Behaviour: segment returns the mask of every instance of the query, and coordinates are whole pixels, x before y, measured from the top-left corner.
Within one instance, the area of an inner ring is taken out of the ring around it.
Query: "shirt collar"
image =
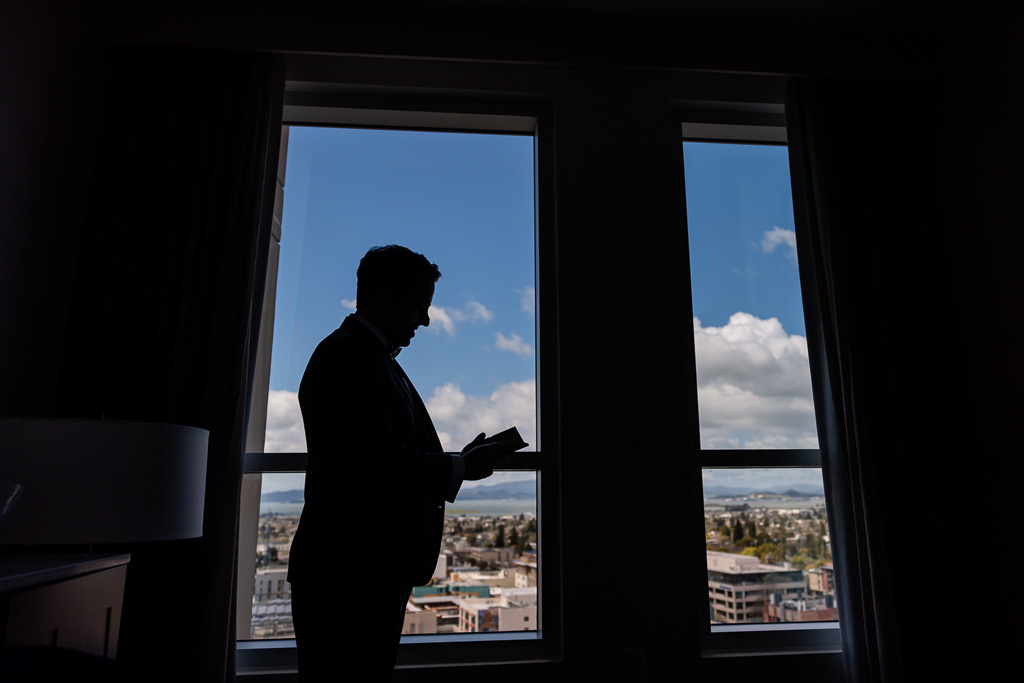
[[[364,326],[367,330],[371,332],[380,343],[390,357],[394,358],[401,352],[401,347],[391,345],[383,333],[378,327],[356,312],[349,316]]]

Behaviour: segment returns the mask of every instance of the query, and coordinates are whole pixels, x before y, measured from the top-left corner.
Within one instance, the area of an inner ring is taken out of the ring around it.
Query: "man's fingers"
[[[485,433],[481,432],[468,444],[462,449],[462,453],[466,453],[476,447],[484,441],[485,437]]]

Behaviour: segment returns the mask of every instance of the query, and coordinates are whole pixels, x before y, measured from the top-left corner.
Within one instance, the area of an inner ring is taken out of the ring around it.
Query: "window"
[[[821,473],[796,246],[796,235],[782,107],[767,106],[758,111],[688,110],[683,116],[683,168],[694,334],[697,420],[700,444],[699,471],[703,496],[703,540],[699,552],[708,572],[698,589],[710,606],[702,629],[705,656],[747,650],[838,649],[837,613],[824,489]]]
[[[554,514],[539,515],[546,490],[552,490],[553,476],[542,479],[542,424],[550,434],[556,421],[539,409],[539,380],[554,358],[543,358],[537,330],[544,299],[536,296],[543,279],[542,256],[549,247],[536,228],[544,209],[537,175],[545,153],[535,134],[539,116],[404,109],[354,110],[325,105],[293,90],[287,97],[275,236],[279,241],[271,256],[260,356],[263,396],[253,395],[239,559],[239,669],[293,664],[290,599],[286,582],[272,595],[261,587],[287,572],[288,546],[301,514],[305,445],[297,399],[298,384],[312,349],[355,308],[356,267],[369,246],[402,243],[438,263],[442,273],[430,312],[431,321],[399,359],[421,394],[445,448],[455,452],[482,430],[490,434],[515,424],[531,447],[517,454],[510,467],[481,482],[465,482],[455,503],[447,506],[445,534],[433,583],[413,590],[398,664],[486,657],[488,651],[544,653],[543,626],[557,620],[557,609],[540,612],[543,569],[558,559],[542,550],[540,536],[558,526]],[[460,612],[473,599],[487,606],[488,627],[470,626]],[[339,581],[358,581],[358,563],[344,568]],[[494,631],[483,640],[469,632]]]

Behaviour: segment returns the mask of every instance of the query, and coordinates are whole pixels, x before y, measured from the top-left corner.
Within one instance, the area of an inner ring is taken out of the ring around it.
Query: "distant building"
[[[835,594],[834,569],[832,564],[827,564],[815,569],[807,570],[808,589],[809,595],[821,597]]]
[[[437,580],[443,579],[447,577],[448,559],[449,554],[442,551],[439,555],[435,569],[432,575],[432,579]]]
[[[766,606],[766,622],[810,622],[835,621],[839,618],[833,595],[819,598],[789,600],[782,600],[780,594],[772,594]]]
[[[458,630],[465,633],[472,632],[501,632],[537,630],[537,588],[503,590],[501,594],[491,598],[469,598],[458,601],[459,613]]]
[[[287,638],[294,637],[294,628],[292,618],[291,603],[290,599],[284,600],[275,599],[259,603],[253,603],[250,625],[250,637],[254,639],[275,638]]]
[[[406,620],[403,626],[403,634],[414,635],[413,628],[433,628],[433,631],[418,631],[422,633],[454,633],[458,631],[459,611],[459,605],[462,599],[452,594],[444,593],[437,593],[418,596],[412,594],[406,608]],[[430,627],[427,615],[434,619],[434,623]]]
[[[291,637],[295,634],[292,619],[290,591],[290,584],[287,580],[288,567],[273,566],[256,570],[250,627],[250,637],[257,638]]]
[[[469,557],[473,558],[478,564],[486,563],[489,566],[510,564],[515,561],[517,553],[515,548],[498,548],[472,547],[469,552]]]
[[[268,542],[262,541],[257,544],[256,551],[266,557],[267,564],[272,561],[284,564],[288,563],[290,555],[291,540],[277,541]]]
[[[804,597],[805,583],[802,571],[786,566],[763,564],[755,557],[707,550],[709,601],[712,621],[720,623],[760,623],[767,620],[766,609],[770,595],[777,594],[784,600],[796,600]]]
[[[434,634],[438,633],[438,629],[441,619],[439,611],[426,609],[422,607],[415,605],[410,601],[406,611],[402,633],[403,635]]]
[[[491,597],[491,587],[482,583],[473,583],[463,582],[459,583],[440,582],[429,585],[413,587],[412,596],[413,598],[447,596],[454,598],[477,597]]]
[[[290,600],[290,584],[287,580],[288,566],[273,566],[257,569],[255,579],[253,603],[266,602],[270,600],[279,599]]]
[[[516,586],[516,575],[513,569],[506,568],[495,570],[484,570],[472,569],[468,570],[458,569],[452,569],[449,578],[449,584],[453,586],[461,583],[470,584],[483,584],[493,587],[503,587],[512,588]]]
[[[538,583],[537,579],[538,571],[537,556],[536,552],[527,552],[522,554],[515,564],[515,585],[517,588],[530,587],[536,587]]]

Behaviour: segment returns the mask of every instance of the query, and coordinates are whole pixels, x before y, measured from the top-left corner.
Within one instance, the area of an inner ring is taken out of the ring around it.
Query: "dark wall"
[[[0,141],[0,333],[0,415],[53,415],[62,362],[76,338],[68,308],[90,195],[103,189],[92,171],[101,117],[119,114],[103,110],[106,45],[122,42],[345,53],[334,68],[353,83],[401,86],[414,82],[451,93],[467,89],[546,101],[554,113],[559,248],[565,629],[565,664],[528,675],[589,680],[737,679],[766,674],[836,680],[836,657],[701,661],[694,628],[699,610],[680,589],[693,582],[689,545],[678,541],[693,506],[683,491],[687,395],[665,391],[692,383],[684,355],[664,350],[691,333],[681,286],[685,258],[679,234],[670,101],[704,88],[700,69],[873,78],[925,77],[936,83],[941,219],[919,261],[904,241],[909,279],[941,282],[927,311],[908,309],[907,334],[923,348],[938,334],[953,354],[927,387],[948,399],[934,423],[904,426],[955,443],[963,457],[937,462],[921,451],[898,462],[874,485],[885,496],[899,496],[906,517],[891,524],[920,528],[920,543],[894,549],[894,593],[906,620],[899,632],[912,681],[977,656],[1000,658],[1001,635],[1021,636],[1019,591],[984,584],[984,567],[1013,559],[1018,511],[1006,481],[1020,481],[1017,408],[1024,381],[1014,327],[1020,306],[1018,269],[1021,136],[1011,97],[1022,81],[1016,27],[1000,18],[979,18],[922,36],[745,28],[526,18],[345,15],[320,4],[278,11],[272,3],[222,4],[201,11],[183,4],[86,10],[65,2],[16,2],[0,6]],[[374,59],[374,54],[427,56],[426,60]],[[630,628],[605,627],[626,619]]]

